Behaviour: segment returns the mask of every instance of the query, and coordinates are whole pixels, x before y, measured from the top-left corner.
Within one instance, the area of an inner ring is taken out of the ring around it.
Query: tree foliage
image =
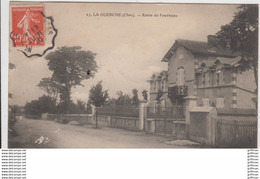
[[[108,98],[109,97],[108,92],[107,90],[103,90],[102,81],[99,81],[96,85],[92,86],[89,92],[89,100],[90,104],[94,105],[96,107],[102,107],[100,106],[104,105]]]
[[[130,105],[132,101],[130,96],[128,94],[124,94],[121,90],[116,93],[117,97],[115,101],[115,104],[118,105]]]
[[[38,85],[42,89],[46,91],[50,95],[58,95],[60,101],[60,105],[62,109],[61,113],[70,113],[71,95],[71,91],[72,87],[76,87],[78,85],[82,85],[82,81],[93,77],[97,71],[97,65],[95,59],[96,54],[90,51],[81,50],[81,47],[76,46],[68,47],[64,46],[64,47],[59,48],[55,51],[48,54],[45,58],[48,62],[49,70],[53,72],[51,78],[43,78]]]
[[[148,91],[147,90],[143,90],[142,92],[143,100],[148,100]]]
[[[137,89],[133,89],[132,92],[133,93],[132,102],[133,105],[138,105],[139,104],[138,91]]]
[[[48,96],[52,97],[56,99],[57,99],[60,89],[60,85],[56,83],[50,78],[43,78],[39,83],[37,86],[41,88],[39,89],[45,90],[43,91],[47,92]]]
[[[56,106],[56,101],[52,98],[48,96],[43,95],[36,100],[32,100],[31,102],[25,104],[25,114],[32,115],[36,115],[38,116],[42,114],[43,113],[55,113],[57,109]]]
[[[258,85],[258,28],[258,5],[241,5],[238,7],[239,11],[235,15],[233,20],[228,24],[222,26],[220,31],[217,32],[214,39],[210,45],[225,48],[230,48],[234,52],[240,52],[242,59],[240,62],[242,67],[243,68],[239,69],[243,71],[251,68],[254,69],[254,73],[256,85]]]
[[[77,100],[76,109],[77,109],[77,113],[81,114],[88,113],[88,108],[87,103],[81,100]]]

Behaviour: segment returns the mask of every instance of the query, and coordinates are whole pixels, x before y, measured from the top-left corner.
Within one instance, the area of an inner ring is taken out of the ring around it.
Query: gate
[[[155,133],[160,133],[165,135],[170,134],[171,136],[173,129],[174,121],[185,121],[185,117],[184,113],[185,109],[183,108],[186,106],[180,105],[182,106],[166,107],[148,107],[147,110],[147,118],[153,118],[155,122]]]

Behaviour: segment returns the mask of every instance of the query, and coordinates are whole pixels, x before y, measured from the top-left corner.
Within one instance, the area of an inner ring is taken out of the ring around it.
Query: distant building
[[[171,106],[171,103],[169,98],[168,97],[168,73],[167,71],[163,71],[159,73],[154,73],[151,78],[151,79],[147,81],[150,83],[150,107],[156,107],[156,102],[157,104],[156,98],[158,94],[159,90],[161,90],[164,94],[162,98],[161,105],[162,107]]]
[[[253,70],[249,70],[242,72],[239,69],[240,64],[238,63],[240,58],[238,53],[232,53],[227,49],[218,49],[210,47],[207,42],[202,42],[186,40],[176,40],[172,47],[168,51],[162,60],[162,62],[168,62],[168,71],[164,71],[158,74],[153,74],[152,78],[149,80],[150,84],[150,106],[155,104],[156,94],[160,88],[165,93],[163,97],[162,106],[170,106],[173,104],[183,105],[183,97],[188,96],[198,96],[198,105],[209,106],[215,106],[219,108],[255,108],[255,104],[251,98],[256,97],[255,91],[256,87]],[[208,41],[211,40],[212,36],[208,36]]]

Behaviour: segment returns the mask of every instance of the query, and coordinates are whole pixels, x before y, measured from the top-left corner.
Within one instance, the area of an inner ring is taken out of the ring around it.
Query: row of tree
[[[69,109],[70,110],[66,112],[73,113],[83,114],[86,113],[91,113],[91,105],[93,105],[97,107],[100,107],[104,105],[110,106],[117,105],[138,105],[139,103],[138,90],[133,88],[132,92],[133,94],[132,98],[130,95],[126,94],[121,91],[118,91],[116,97],[112,98],[109,98],[108,92],[107,90],[103,90],[102,83],[101,81],[100,81],[90,89],[89,94],[89,101],[85,102],[81,100],[77,100],[77,103],[74,103],[71,99],[68,107]],[[25,112],[25,114],[38,116],[43,113],[64,113],[64,103],[58,103],[55,97],[44,95],[35,100],[31,100],[33,101],[26,103],[25,108],[24,106]],[[148,94],[147,90],[142,90],[143,100],[147,100],[148,96]]]
[[[108,92],[109,91],[105,90],[103,92],[102,81],[100,81],[94,86],[90,89],[89,96],[89,102],[87,102],[96,106],[96,107],[100,107],[103,105],[139,105],[138,89],[133,89],[132,92],[132,98],[130,95],[126,94],[121,91],[118,91],[115,98],[109,98]],[[143,100],[148,100],[148,92],[147,90],[143,90],[142,92]]]
[[[35,100],[30,101],[32,102],[27,102],[24,107],[25,114],[27,115],[36,116],[36,117],[41,115],[43,113],[54,113],[52,114],[58,113],[62,113],[62,112],[64,108],[63,103],[57,103],[57,101],[53,98],[49,96],[44,95]],[[77,102],[76,104],[71,101],[69,106],[70,112],[71,113],[79,113],[77,114],[90,113],[91,111],[91,106],[81,100],[77,100]]]

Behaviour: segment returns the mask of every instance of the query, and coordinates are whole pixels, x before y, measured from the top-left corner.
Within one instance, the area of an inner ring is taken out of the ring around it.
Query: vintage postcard
[[[222,4],[122,3],[10,2],[9,38],[8,143],[8,148],[203,148],[257,148],[258,64],[258,4]]]

